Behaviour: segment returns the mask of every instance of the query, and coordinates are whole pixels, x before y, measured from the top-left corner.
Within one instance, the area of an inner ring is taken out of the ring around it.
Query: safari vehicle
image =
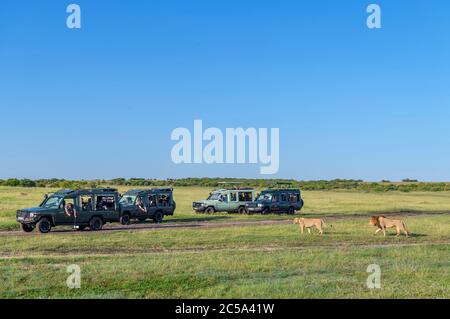
[[[119,195],[116,189],[108,188],[98,188],[96,189],[68,190],[61,190],[45,198],[43,202],[37,207],[18,210],[16,214],[16,219],[21,225],[23,231],[27,232],[31,232],[37,227],[41,233],[48,233],[53,227],[58,226],[70,225],[77,229],[82,230],[88,228],[93,231],[101,230],[104,224],[108,222],[119,222],[120,216]],[[69,204],[72,204],[77,213],[77,218],[75,219],[74,215],[67,216],[65,209]]]
[[[120,221],[124,225],[128,225],[132,219],[136,219],[142,222],[147,219],[151,219],[156,223],[162,223],[164,216],[173,215],[177,205],[173,199],[173,188],[158,188],[156,189],[149,189],[143,190],[139,189],[135,190],[131,190],[125,193],[120,200],[120,204],[123,212]],[[142,206],[138,205],[141,200]]]
[[[210,193],[209,197],[205,200],[197,202],[193,202],[193,208],[195,212],[200,213],[213,214],[211,213],[220,212],[236,213],[242,214],[247,213],[246,204],[253,202],[255,199],[256,191],[252,188],[230,188],[226,189],[222,189],[216,190]]]
[[[258,196],[255,202],[249,203],[246,205],[246,209],[251,213],[260,213],[264,214],[275,213],[282,213],[295,214],[295,212],[301,210],[304,204],[304,202],[301,196],[301,193],[299,189],[269,189],[261,192]]]

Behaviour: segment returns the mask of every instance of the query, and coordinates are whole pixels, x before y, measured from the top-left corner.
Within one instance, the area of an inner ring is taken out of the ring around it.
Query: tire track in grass
[[[17,254],[0,254],[0,260],[8,260],[24,258],[44,258],[48,257],[59,258],[63,258],[68,257],[73,258],[96,257],[109,257],[113,256],[120,257],[132,257],[138,255],[147,255],[181,253],[194,253],[223,252],[227,251],[238,252],[268,252],[291,251],[301,251],[313,249],[339,250],[342,249],[355,249],[366,248],[366,249],[381,248],[422,247],[432,245],[450,245],[450,240],[436,240],[436,241],[404,243],[374,243],[370,244],[360,243],[350,243],[326,244],[322,243],[314,244],[310,244],[299,246],[276,246],[254,247],[191,247],[170,249],[166,248],[153,248],[138,250],[132,250],[108,249],[105,253],[105,249],[99,250],[84,250],[81,254],[81,250],[77,250],[67,251],[63,253],[51,251],[44,251],[34,254],[25,254],[21,253]]]
[[[204,221],[183,223],[174,221],[160,224],[146,223],[137,223],[126,226],[122,225],[112,224],[105,225],[102,232],[138,231],[151,230],[184,229],[205,229],[212,228],[235,227],[258,226],[265,226],[285,224],[291,223],[293,218],[305,216],[306,217],[322,218],[326,220],[355,220],[369,217],[376,214],[391,217],[426,216],[435,216],[450,215],[450,211],[439,212],[411,211],[401,211],[399,212],[385,212],[362,214],[332,215],[328,214],[302,214],[292,215],[291,219],[273,220],[269,219],[265,220],[243,220],[227,222],[212,222]],[[99,232],[77,231],[70,229],[57,229],[51,231],[51,234],[62,234],[85,235],[98,233]],[[0,231],[0,237],[5,236],[44,236],[35,231],[31,233],[25,233],[21,231]]]

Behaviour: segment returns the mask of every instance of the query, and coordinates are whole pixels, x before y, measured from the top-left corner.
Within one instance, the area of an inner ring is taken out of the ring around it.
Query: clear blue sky
[[[0,178],[93,178],[138,177],[159,178],[197,176],[259,177],[259,165],[174,165],[170,159],[171,131],[178,126],[192,128],[194,119],[202,119],[206,127],[278,127],[281,135],[280,170],[276,177],[303,179],[352,178],[370,180],[413,178],[432,181],[450,180],[450,1],[377,1],[344,0],[276,1],[195,1],[44,0],[40,1],[3,0],[0,7]],[[382,30],[369,30],[366,26],[366,6],[377,2],[382,8]],[[69,30],[66,26],[66,5],[76,3],[82,7],[82,30]]]

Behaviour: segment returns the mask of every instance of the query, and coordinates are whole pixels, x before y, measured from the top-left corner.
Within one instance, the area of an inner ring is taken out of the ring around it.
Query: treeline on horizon
[[[133,178],[127,179],[123,178],[119,178],[108,180],[76,180],[54,179],[39,179],[37,180],[12,178],[8,179],[0,180],[0,186],[17,187],[39,187],[73,189],[90,188],[114,186],[145,187],[184,187],[195,186],[213,188],[224,188],[232,186],[243,187],[268,188],[284,188],[289,187],[304,190],[354,190],[370,192],[380,192],[399,191],[403,192],[422,191],[450,191],[450,183],[438,182],[421,182],[411,179],[405,179],[401,182],[393,182],[385,180],[378,182],[366,182],[362,180],[353,180],[341,179],[329,180],[301,181],[285,179],[249,179],[227,178],[187,178],[160,180],[155,179]]]

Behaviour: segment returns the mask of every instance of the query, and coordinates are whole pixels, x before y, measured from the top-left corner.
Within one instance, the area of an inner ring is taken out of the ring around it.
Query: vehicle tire
[[[127,213],[123,214],[120,218],[120,223],[123,225],[129,225],[130,223],[130,219],[131,221],[130,215]]]
[[[158,211],[157,213],[156,211],[153,217],[153,221],[156,223],[162,223],[164,216],[162,212]]]
[[[247,209],[244,207],[242,206],[238,208],[238,214],[247,214]]]
[[[33,231],[35,229],[35,225],[27,224],[21,224],[21,227],[23,231],[28,233]]]
[[[103,221],[100,217],[96,216],[92,218],[89,223],[89,227],[91,231],[100,231],[102,229],[103,225]]]
[[[295,214],[295,210],[294,207],[289,207],[288,214],[290,215],[294,215]]]
[[[206,214],[214,214],[215,212],[215,211],[214,207],[207,207],[205,211]]]
[[[270,209],[267,207],[266,207],[262,210],[262,214],[265,215],[270,214]]]
[[[43,217],[45,218],[41,218],[37,225],[38,228],[40,233],[46,233],[50,232],[51,228],[52,228],[52,224],[50,220],[50,219]]]
[[[141,222],[145,222],[146,220],[146,218],[144,217],[138,218],[138,221]]]

